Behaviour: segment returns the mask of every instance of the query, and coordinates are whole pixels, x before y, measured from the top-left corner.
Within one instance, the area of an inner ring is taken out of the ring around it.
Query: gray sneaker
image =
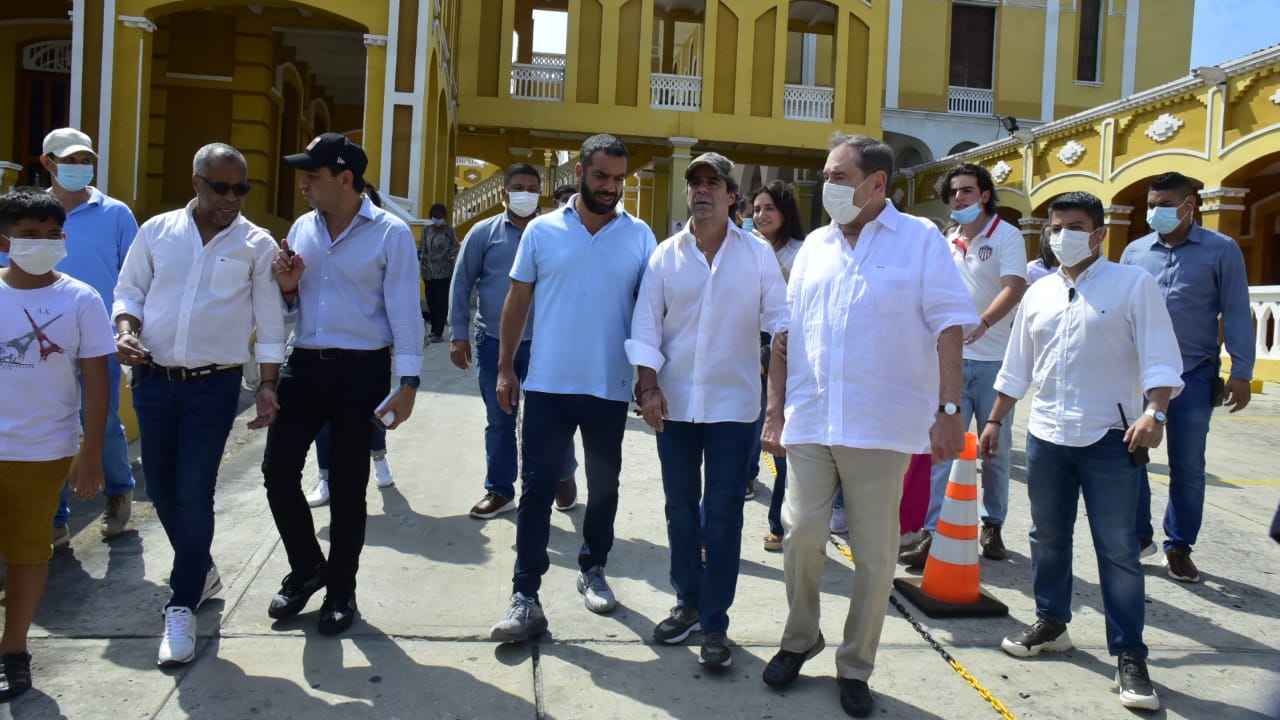
[[[678,644],[682,642],[692,633],[700,630],[698,610],[677,606],[672,608],[669,617],[657,625],[653,633],[654,639],[665,644]]]
[[[702,640],[702,644],[698,660],[699,664],[711,670],[721,670],[730,667],[733,661],[725,633],[704,633]]]
[[[509,607],[503,619],[491,628],[491,639],[503,642],[518,642],[530,639],[546,632],[548,625],[542,609],[537,600],[518,592],[512,595]]]
[[[131,517],[131,509],[133,497],[133,490],[121,495],[106,495],[106,504],[100,525],[101,535],[106,538],[112,538],[124,532]]]
[[[596,613],[606,613],[616,608],[616,599],[605,578],[603,566],[596,566],[579,574],[576,585],[578,592],[584,596],[584,604],[587,609]]]

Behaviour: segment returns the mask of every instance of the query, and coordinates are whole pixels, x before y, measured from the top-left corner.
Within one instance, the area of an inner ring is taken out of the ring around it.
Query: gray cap
[[[732,180],[733,163],[725,157],[715,152],[707,152],[700,155],[691,161],[685,173],[686,180],[689,180],[694,170],[699,167],[704,165],[710,167],[723,179],[728,180]]]

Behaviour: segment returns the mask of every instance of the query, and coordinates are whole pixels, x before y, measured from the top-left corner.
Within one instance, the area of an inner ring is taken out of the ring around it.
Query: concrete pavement
[[[762,551],[769,483],[747,507],[741,577],[732,617],[733,667],[720,675],[707,674],[697,665],[697,635],[685,647],[656,646],[650,632],[675,601],[669,584],[660,480],[652,433],[634,418],[626,433],[617,538],[607,571],[621,605],[608,617],[586,612],[574,586],[582,509],[553,515],[550,569],[541,592],[552,634],[538,643],[502,647],[487,640],[489,628],[505,611],[514,556],[515,516],[475,522],[466,513],[482,493],[484,414],[473,375],[449,366],[444,345],[428,350],[421,392],[412,421],[388,436],[396,486],[380,491],[370,482],[368,540],[359,577],[360,620],[340,639],[321,637],[315,630],[319,596],[295,620],[273,624],[264,611],[288,568],[264,498],[259,467],[266,433],[245,430],[243,415],[229,443],[218,487],[218,526],[213,552],[226,588],[200,611],[198,659],[176,671],[155,668],[171,552],[140,483],[132,532],[108,542],[99,538],[95,524],[102,500],[73,508],[74,542],[54,555],[48,592],[31,637],[36,689],[14,703],[0,706],[0,718],[578,718],[767,718],[842,717],[834,677],[834,646],[840,636],[852,566],[835,548],[830,551],[823,600],[823,628],[830,647],[806,666],[800,681],[780,694],[763,686],[759,674],[777,646],[785,613],[781,555]],[[1152,717],[1233,720],[1275,718],[1280,701],[1280,550],[1265,534],[1280,495],[1280,389],[1269,385],[1239,417],[1215,416],[1210,442],[1205,526],[1195,555],[1204,582],[1188,586],[1169,579],[1157,564],[1147,564],[1147,644],[1151,647],[1150,668],[1164,707]],[[1076,530],[1074,652],[1024,661],[1000,652],[998,640],[1032,621],[1022,429],[1025,412],[1019,412],[1005,562],[982,561],[984,587],[1011,607],[1008,619],[919,620],[1017,718],[1129,717],[1110,688],[1115,666],[1106,652],[1096,565],[1083,516]],[[998,714],[890,608],[872,684],[882,718],[996,718]],[[1167,489],[1156,476],[1154,510],[1162,513]],[[327,509],[315,510],[322,538],[327,538]],[[1157,450],[1152,471],[1167,473]]]

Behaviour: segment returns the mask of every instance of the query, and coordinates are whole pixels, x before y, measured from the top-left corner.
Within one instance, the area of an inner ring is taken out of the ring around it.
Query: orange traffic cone
[[[1007,615],[1009,608],[981,590],[979,573],[978,489],[976,479],[977,440],[973,433],[966,433],[964,450],[952,466],[944,500],[922,579],[908,578],[895,578],[894,587],[930,617],[982,617]]]

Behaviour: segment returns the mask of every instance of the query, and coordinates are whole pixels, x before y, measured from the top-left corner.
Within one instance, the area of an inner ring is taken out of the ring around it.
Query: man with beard
[[[314,210],[294,221],[285,250],[276,257],[277,281],[288,305],[299,313],[294,346],[280,390],[281,416],[269,432],[262,466],[269,505],[289,559],[290,571],[268,607],[268,616],[278,620],[295,616],[322,586],[327,588],[317,624],[321,634],[333,635],[350,628],[356,614],[356,573],[364,542],[367,513],[365,496],[370,473],[371,417],[391,385],[393,362],[398,389],[382,416],[388,429],[394,429],[410,418],[419,384],[424,328],[419,308],[419,288],[413,236],[404,222],[379,208],[376,192],[363,178],[368,159],[363,149],[339,133],[326,133],[313,140],[304,152],[284,157],[287,166],[299,170],[299,188]],[[330,489],[330,550],[327,562],[317,540],[312,514],[300,484],[309,446],[326,423],[331,429]]]
[[[194,156],[192,182],[196,197],[184,208],[156,216],[143,225],[126,256],[115,291],[113,310],[119,362],[133,367],[133,403],[139,423],[146,489],[173,549],[174,559],[169,581],[173,594],[165,609],[165,630],[158,657],[159,665],[183,664],[195,658],[195,610],[223,586],[210,554],[214,528],[214,494],[219,465],[238,407],[243,364],[250,360],[249,338],[256,331],[255,354],[261,364],[254,429],[271,425],[277,412],[276,385],[285,347],[283,309],[271,270],[278,247],[269,233],[241,216],[243,199],[250,189],[245,158],[230,145],[215,143],[202,147]]]
[[[625,145],[612,135],[592,135],[583,143],[576,171],[580,190],[563,209],[537,217],[527,225],[510,274],[512,281],[503,309],[496,392],[502,410],[513,413],[521,390],[514,364],[532,303],[536,303],[523,423],[523,489],[517,512],[516,560],[511,601],[505,617],[492,628],[492,638],[506,642],[525,640],[546,631],[547,622],[537,597],[541,581],[549,566],[548,546],[551,508],[573,432],[582,431],[588,493],[577,584],[587,609],[602,614],[617,604],[603,572],[613,541],[622,445],[633,370],[625,352],[638,286],[657,241],[646,224],[616,207],[627,175],[628,154]]]

